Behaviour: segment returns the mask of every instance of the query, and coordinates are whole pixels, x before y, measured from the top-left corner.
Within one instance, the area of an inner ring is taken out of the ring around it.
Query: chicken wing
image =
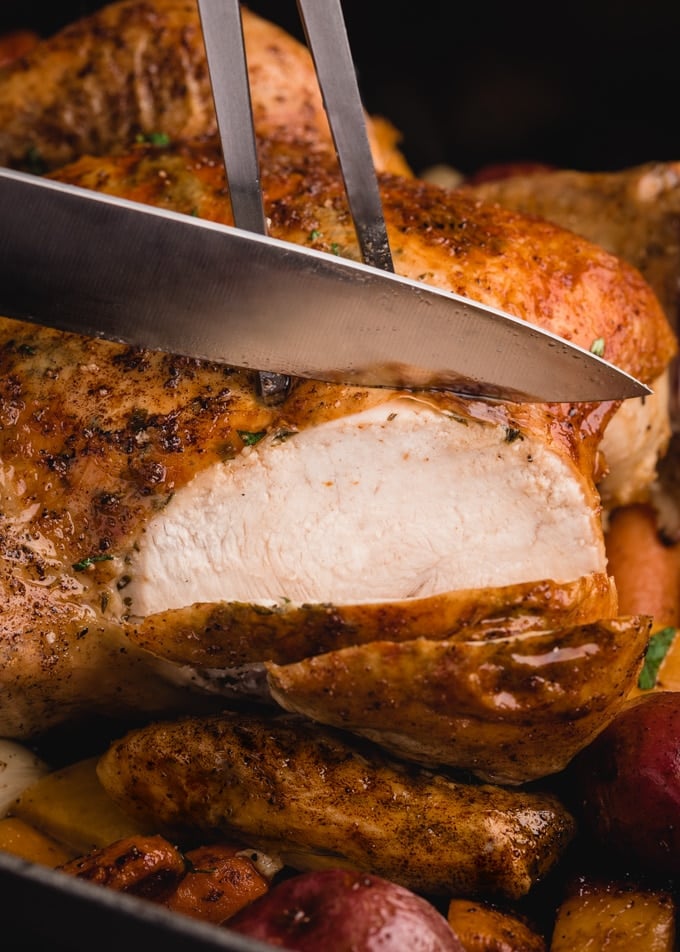
[[[384,758],[377,748],[348,742],[340,733],[320,728],[300,719],[226,712],[211,718],[192,718],[140,728],[115,742],[99,761],[98,774],[106,790],[131,815],[148,818],[171,834],[200,831],[237,836],[266,851],[271,846],[292,868],[303,869],[345,866],[379,875],[428,895],[485,894],[519,898],[541,879],[568,845],[576,828],[572,817],[552,794],[507,790],[489,785],[471,785]]]

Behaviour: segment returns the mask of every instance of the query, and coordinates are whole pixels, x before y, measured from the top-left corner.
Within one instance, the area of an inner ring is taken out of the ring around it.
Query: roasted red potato
[[[273,887],[268,894],[234,917],[229,923],[230,928],[254,938],[300,952],[317,952],[324,949],[350,949],[357,952],[466,952],[446,920],[429,902],[409,890],[375,876],[338,869],[329,869],[299,874]]]
[[[646,871],[653,875],[679,875],[680,871],[680,692],[651,692],[630,701],[607,728],[572,762],[569,772],[575,788],[584,822],[604,849],[617,856],[629,871]]]

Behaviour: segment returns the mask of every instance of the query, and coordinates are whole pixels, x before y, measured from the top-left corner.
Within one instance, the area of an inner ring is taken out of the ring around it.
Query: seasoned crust
[[[129,147],[138,135],[196,136],[216,132],[216,121],[196,0],[121,0],[72,23],[0,72],[0,163],[13,166],[40,165],[52,169],[84,154],[104,154]],[[255,125],[260,135],[299,138],[316,148],[332,149],[331,137],[311,58],[305,47],[279,27],[244,8],[242,13]],[[369,120],[369,135],[377,167],[406,173],[409,167],[398,149],[395,132],[381,120],[374,133]]]

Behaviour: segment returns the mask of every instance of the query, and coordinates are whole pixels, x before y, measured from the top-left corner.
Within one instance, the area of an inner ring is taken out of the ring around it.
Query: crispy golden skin
[[[671,324],[677,332],[680,312],[680,162],[652,162],[616,171],[585,172],[559,169],[516,175],[462,187],[462,191],[483,201],[553,221],[593,241],[637,267],[654,290]],[[674,478],[678,453],[677,421],[680,392],[677,356],[667,377],[654,381],[655,396],[645,401],[627,401],[607,434],[607,454],[613,472],[599,486],[607,508],[654,500],[664,514],[664,529],[676,536],[680,504]],[[631,445],[640,448],[631,455]]]
[[[519,899],[537,882],[564,851],[574,832],[574,821],[558,800],[549,794],[510,791],[487,785],[469,785],[385,759],[376,748],[351,745],[339,734],[297,719],[263,717],[227,712],[209,719],[192,718],[144,727],[115,742],[100,760],[98,774],[107,791],[135,816],[152,817],[161,829],[217,831],[245,839],[256,847],[280,853],[288,864],[299,869],[343,866],[371,872],[425,894],[496,894]]]
[[[555,225],[481,202],[474,197],[402,176],[382,174],[381,191],[396,272],[500,308],[588,348],[600,337],[605,341],[607,359],[649,383],[665,370],[677,349],[677,342],[655,294],[636,269],[592,243]],[[222,162],[216,141],[180,144],[169,149],[135,148],[126,155],[109,159],[86,157],[58,173],[59,180],[232,225]],[[356,259],[360,256],[341,180],[333,155],[311,152],[304,143],[269,139],[259,141],[265,204],[272,236]]]
[[[137,136],[192,137],[216,132],[216,121],[196,0],[120,0],[68,26],[54,36],[43,41],[0,73],[0,163],[7,165],[43,165],[52,169],[86,153],[102,155],[131,146]],[[311,58],[306,48],[280,28],[243,7],[243,24],[255,125],[260,135],[304,140],[313,148],[332,148],[330,132]],[[407,174],[408,166],[395,144],[396,135],[390,124],[381,119],[374,130],[369,119],[369,134],[376,166]]]
[[[569,626],[597,618],[614,616],[617,611],[617,595],[607,575],[594,573],[571,582],[548,580],[484,589],[456,590],[425,598],[351,605],[285,603],[273,606],[234,602],[200,603],[149,615],[125,626],[130,641],[149,652],[177,664],[203,668],[230,668],[266,661],[284,665],[333,650],[387,640],[398,644],[419,637],[440,641],[464,631],[466,638],[482,640],[502,628],[507,634],[556,625]]]
[[[677,276],[680,270],[680,162],[649,162],[634,167],[616,171],[585,172],[559,169],[513,176],[462,187],[462,191],[486,202],[496,203],[513,210],[547,219],[584,236],[637,267],[655,291],[672,324],[677,326],[680,297]]]
[[[397,644],[385,641],[326,653],[288,666],[267,665],[272,695],[284,708],[368,737],[395,754],[428,765],[446,765],[466,769],[484,780],[506,784],[523,783],[559,771],[609,723],[619,711],[640,670],[650,631],[650,619],[635,617],[573,628],[507,634],[501,630],[483,640],[468,639],[464,630],[451,640],[435,642],[423,639]]]

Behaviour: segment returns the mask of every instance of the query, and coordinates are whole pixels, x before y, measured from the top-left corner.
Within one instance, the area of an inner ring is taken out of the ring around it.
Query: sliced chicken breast
[[[315,602],[354,603],[424,597],[455,589],[503,586],[545,578],[566,582],[591,573],[604,572],[606,564],[597,510],[579,470],[532,435],[449,413],[418,399],[401,396],[366,410],[296,432],[276,431],[234,458],[195,477],[148,524],[125,571],[131,580],[125,591],[131,615],[143,616],[197,602],[236,601],[270,604]]]

